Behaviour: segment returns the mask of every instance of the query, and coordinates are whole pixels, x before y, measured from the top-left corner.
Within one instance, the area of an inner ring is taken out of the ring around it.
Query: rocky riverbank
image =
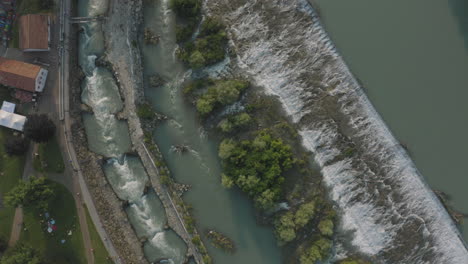
[[[127,120],[131,139],[133,147],[133,151],[139,155],[154,188],[165,208],[169,227],[175,231],[185,242],[188,246],[187,259],[192,255],[198,263],[203,263],[200,256],[197,252],[196,248],[192,242],[192,238],[188,233],[177,210],[175,205],[165,188],[162,184],[159,169],[155,164],[155,159],[144,144],[144,134],[140,120],[137,114],[137,105],[143,104],[144,100],[144,91],[143,72],[140,51],[138,47],[138,32],[139,26],[142,22],[142,1],[114,0],[111,3],[107,21],[104,27],[106,54],[104,60],[107,61],[119,85],[121,95],[124,100],[125,106],[120,116]]]
[[[101,165],[103,158],[89,150],[84,127],[82,120],[82,112],[87,110],[81,109],[81,82],[84,76],[77,60],[78,56],[77,42],[79,38],[75,37],[71,39],[70,73],[70,115],[72,119],[72,138],[73,142],[84,178],[93,198],[94,203],[97,209],[104,228],[105,228],[118,252],[122,263],[137,264],[144,264],[148,263],[143,255],[142,245],[138,239],[126,215],[122,201],[116,195],[107,180],[103,172]],[[79,33],[76,27],[72,27],[71,36],[78,36]]]

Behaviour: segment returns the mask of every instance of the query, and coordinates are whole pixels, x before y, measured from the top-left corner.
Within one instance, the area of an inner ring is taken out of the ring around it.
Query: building
[[[42,92],[44,88],[47,79],[48,71],[43,69],[39,66],[19,61],[6,59],[0,57],[0,84],[10,87],[21,89],[30,92]]]
[[[50,51],[50,18],[48,15],[34,14],[27,14],[29,15],[24,15],[19,18],[19,46],[21,50],[25,52],[42,51]]]
[[[20,131],[23,131],[24,125],[26,121],[26,117],[21,115],[16,114],[14,113],[15,105],[15,104],[5,101],[4,101],[1,109],[0,110],[0,126],[3,126],[12,129]]]

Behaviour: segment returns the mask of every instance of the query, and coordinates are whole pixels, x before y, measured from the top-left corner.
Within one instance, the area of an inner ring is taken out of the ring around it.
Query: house
[[[3,126],[12,129],[20,131],[23,131],[24,125],[26,121],[26,117],[21,115],[16,114],[14,113],[15,105],[15,104],[5,101],[4,101],[1,109],[0,110],[0,126]]]
[[[19,61],[7,59],[0,57],[0,83],[6,86],[15,88],[23,90],[30,92],[42,92],[44,88],[47,79],[48,71],[43,69],[39,66]]]
[[[48,15],[36,14],[27,14],[29,15],[24,15],[19,18],[19,45],[20,49],[24,52],[45,51],[50,51],[50,18]]]

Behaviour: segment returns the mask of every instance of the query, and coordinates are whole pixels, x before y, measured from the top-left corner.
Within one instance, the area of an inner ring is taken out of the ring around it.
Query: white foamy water
[[[120,199],[132,202],[139,201],[143,195],[146,184],[149,180],[144,170],[144,168],[140,160],[135,157],[130,157],[126,155],[122,161],[115,159],[109,159],[105,167],[105,173],[111,185]]]
[[[379,263],[446,263],[463,264],[468,263],[468,252],[455,225],[441,204],[424,181],[411,160],[380,118],[332,44],[310,5],[304,0],[259,0],[255,1],[237,0],[208,0],[207,6],[213,10],[222,10],[227,13],[226,17],[237,53],[239,67],[258,85],[264,87],[267,93],[277,95],[293,121],[299,124],[304,146],[315,154],[315,159],[321,167],[325,182],[330,187],[331,197],[339,206],[341,213],[340,227],[344,230],[353,232],[352,244],[361,252],[375,257]]]

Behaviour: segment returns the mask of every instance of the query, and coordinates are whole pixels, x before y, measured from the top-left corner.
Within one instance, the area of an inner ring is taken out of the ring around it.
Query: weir
[[[233,44],[238,56],[237,64],[241,67],[240,73],[249,77],[267,93],[278,96],[287,112],[298,125],[305,147],[314,153],[315,160],[321,167],[325,182],[330,189],[331,197],[340,208],[342,234],[352,234],[352,244],[359,252],[372,256],[382,263],[468,263],[468,253],[456,227],[441,204],[427,185],[411,160],[381,119],[329,39],[312,7],[304,0],[246,1],[208,0],[206,4],[209,11],[224,18],[233,36]],[[343,241],[344,255],[354,250]]]

